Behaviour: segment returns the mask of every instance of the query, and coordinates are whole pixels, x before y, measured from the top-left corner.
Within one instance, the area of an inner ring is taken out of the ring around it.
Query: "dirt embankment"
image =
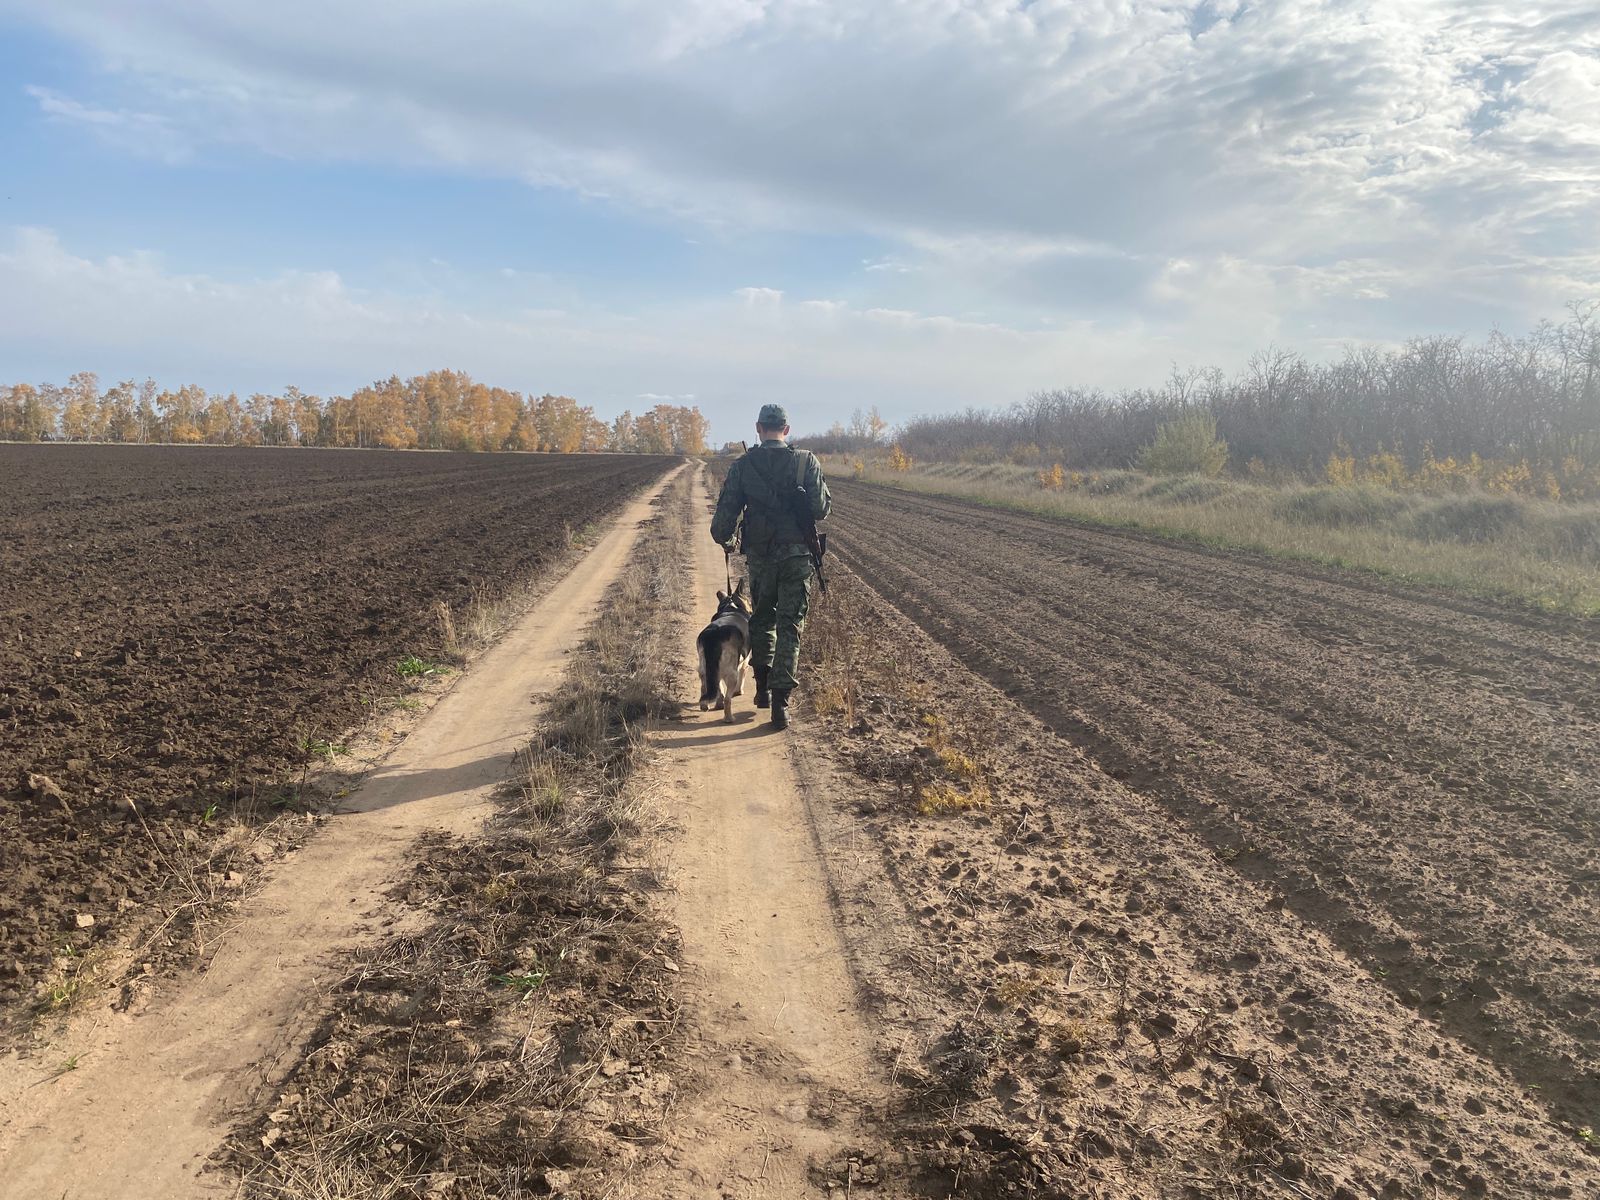
[[[848,912],[860,913],[859,964],[885,1024],[922,1049],[914,1071],[899,1067],[910,1117],[940,1110],[962,1127],[956,1140],[932,1127],[927,1145],[977,1186],[972,1150],[990,1148],[991,1180],[1060,1194],[1149,1195],[1246,1184],[1266,1194],[1575,1196],[1600,1184],[1584,1133],[1597,1107],[1596,1013],[1600,645],[1592,626],[1369,585],[1365,580],[844,482],[838,486],[833,549],[858,580],[858,693],[829,695],[849,766],[883,781],[880,796],[835,819],[833,845],[880,844],[882,867],[865,867],[855,849],[832,856]]]
[[[64,944],[78,954],[171,882],[175,864],[201,859],[235,803],[269,817],[308,760],[329,753],[342,734],[404,688],[395,666],[404,654],[433,657],[442,649],[436,603],[449,603],[458,619],[564,552],[572,532],[613,512],[626,497],[663,472],[671,460],[620,456],[494,456],[142,447],[0,446],[0,577],[0,797],[0,1004],[30,995],[41,973]],[[49,778],[61,794],[25,787],[25,773]],[[139,829],[129,799],[149,824]]]

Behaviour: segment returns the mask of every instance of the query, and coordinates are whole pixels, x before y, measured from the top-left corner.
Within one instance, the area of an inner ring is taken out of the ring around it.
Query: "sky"
[[[1010,403],[1042,388],[1157,385],[1175,365],[1238,369],[1268,345],[1329,359],[1351,344],[1395,344],[1412,335],[1518,333],[1600,294],[1600,8],[1591,1],[1240,0],[500,0],[0,0],[0,379],[61,382],[73,370],[230,390],[345,392],[377,378],[450,366],[502,387],[570,394],[606,416],[664,401],[699,405],[719,440],[743,436],[761,402],[784,402],[798,431],[816,430],[875,404],[887,418]]]

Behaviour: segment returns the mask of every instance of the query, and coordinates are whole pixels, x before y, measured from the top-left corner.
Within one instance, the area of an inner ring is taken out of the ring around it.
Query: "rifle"
[[[800,528],[816,574],[821,592],[826,594],[826,581],[823,571],[823,559],[826,553],[827,535],[818,532],[809,497],[803,483],[797,483],[790,497],[793,515]]]

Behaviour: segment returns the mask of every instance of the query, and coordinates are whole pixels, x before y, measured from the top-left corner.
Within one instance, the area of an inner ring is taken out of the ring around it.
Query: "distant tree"
[[[623,453],[632,452],[636,449],[637,441],[636,421],[631,411],[626,410],[613,420],[607,442],[607,449],[613,452]]]
[[[107,389],[100,398],[95,426],[99,437],[114,442],[137,442],[139,438],[136,384],[131,380],[124,380]]]
[[[160,435],[160,419],[157,404],[157,385],[153,379],[148,378],[139,386],[136,404],[136,416],[138,427],[138,439],[141,444],[159,440]]]
[[[708,426],[698,408],[660,404],[639,419],[625,411],[609,424],[571,397],[548,394],[533,399],[515,391],[477,383],[463,372],[443,370],[403,379],[395,374],[346,395],[323,399],[291,386],[280,395],[255,393],[242,403],[235,393],[210,395],[198,385],[159,391],[154,381],[123,381],[101,393],[96,375],[87,371],[73,375],[66,386],[17,384],[0,390],[0,438],[35,440],[57,432],[72,439],[246,445],[453,449],[494,451],[536,449],[569,454],[602,450],[690,454],[703,452]]]
[[[78,372],[70,377],[63,395],[64,402],[60,419],[62,436],[70,440],[91,440],[97,438],[102,429],[98,377],[94,372]]]
[[[0,439],[35,442],[54,434],[54,414],[41,390],[27,383],[21,383],[0,391]]]

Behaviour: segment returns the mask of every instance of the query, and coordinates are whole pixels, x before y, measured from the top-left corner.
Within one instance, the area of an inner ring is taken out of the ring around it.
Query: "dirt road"
[[[691,1065],[701,1082],[668,1125],[664,1166],[630,1185],[638,1197],[789,1198],[811,1193],[810,1183],[848,1182],[850,1155],[870,1140],[869,1119],[883,1112],[889,1090],[872,1057],[874,1039],[858,1008],[818,855],[814,829],[790,759],[795,741],[774,731],[751,705],[752,681],[731,725],[724,725],[720,709],[669,723],[653,738],[661,755],[651,770],[671,800],[680,831],[664,852],[671,884],[670,915],[682,932]],[[694,530],[695,610],[685,628],[686,645],[711,613],[715,591],[724,585],[724,557],[702,529]],[[686,695],[697,694],[692,658],[682,687]],[[709,513],[709,499],[701,488],[699,505]]]
[[[845,565],[971,670],[998,687],[1115,780],[1163,807],[1185,836],[1198,837],[1242,882],[1268,890],[1409,1007],[1516,1078],[1574,1126],[1589,1125],[1600,1103],[1600,630],[1592,625],[1368,583],[1361,578],[855,483],[838,484],[833,544]]]
[[[663,481],[629,506],[597,546],[467,673],[394,754],[348,801],[345,814],[284,865],[249,902],[203,973],[178,979],[137,1019],[106,1013],[49,1051],[0,1060],[0,1198],[70,1200],[94,1197],[163,1200],[232,1192],[232,1180],[199,1173],[235,1115],[254,1109],[289,1067],[317,1015],[319,983],[336,972],[338,956],[372,933],[385,919],[384,885],[400,873],[419,835],[430,831],[469,832],[481,821],[531,723],[530,698],[559,680],[576,619],[591,612],[622,565]]]

